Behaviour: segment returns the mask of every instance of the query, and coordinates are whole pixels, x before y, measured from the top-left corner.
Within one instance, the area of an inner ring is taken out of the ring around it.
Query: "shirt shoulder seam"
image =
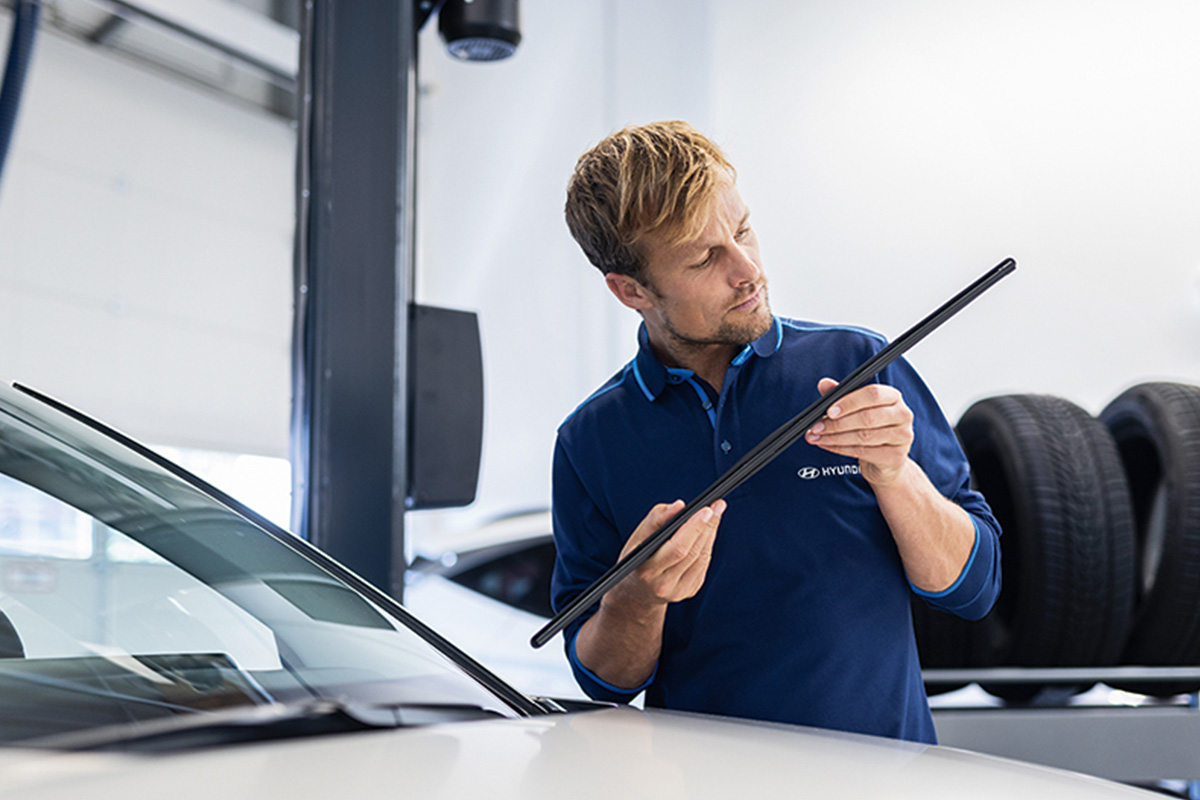
[[[560,428],[568,424],[583,408],[602,396],[613,390],[620,388],[625,382],[632,368],[632,362],[628,362],[623,369],[619,379],[614,380],[610,379],[610,382],[596,390],[579,404],[563,421],[560,425]]]
[[[829,324],[800,321],[781,317],[780,322],[782,326],[800,332],[847,332],[862,335],[886,343],[887,339],[882,334],[867,328],[849,325]]]

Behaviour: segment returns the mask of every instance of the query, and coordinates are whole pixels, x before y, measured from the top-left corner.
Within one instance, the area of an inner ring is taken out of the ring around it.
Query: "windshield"
[[[269,531],[119,443],[7,387],[0,387],[0,666],[0,744],[112,725],[137,725],[170,716],[201,714],[220,709],[322,699],[371,704],[473,705],[513,716],[513,710],[407,625],[405,613],[378,596],[373,599],[339,579],[308,546],[283,532]]]

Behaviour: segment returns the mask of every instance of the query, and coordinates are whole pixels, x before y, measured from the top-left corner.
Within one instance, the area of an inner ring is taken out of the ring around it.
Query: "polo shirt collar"
[[[645,397],[652,402],[659,396],[668,382],[677,383],[691,376],[694,372],[684,369],[668,368],[659,361],[652,351],[644,321],[638,328],[638,352],[632,364],[634,378]],[[767,332],[754,341],[744,346],[732,361],[732,366],[741,366],[753,355],[766,358],[774,354],[779,348],[782,342],[782,328],[778,317],[773,317],[772,323]]]

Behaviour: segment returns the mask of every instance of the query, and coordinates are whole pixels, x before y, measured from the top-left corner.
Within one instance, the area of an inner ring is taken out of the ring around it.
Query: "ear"
[[[627,275],[611,272],[605,275],[605,281],[608,288],[623,305],[638,311],[652,307],[651,295],[648,289],[635,279]]]

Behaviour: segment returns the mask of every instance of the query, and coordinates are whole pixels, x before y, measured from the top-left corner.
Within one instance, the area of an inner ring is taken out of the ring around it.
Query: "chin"
[[[770,328],[773,318],[770,312],[763,306],[762,311],[755,314],[754,318],[737,323],[727,323],[723,326],[722,333],[717,338],[730,344],[741,345],[750,344],[765,334]]]

